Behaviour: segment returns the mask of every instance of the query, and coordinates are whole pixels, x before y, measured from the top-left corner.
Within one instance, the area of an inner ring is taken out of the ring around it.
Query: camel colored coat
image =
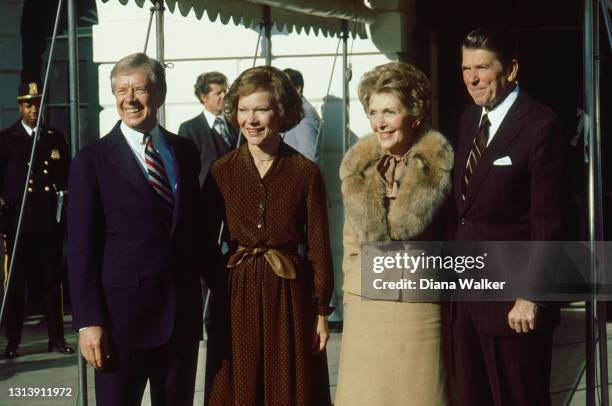
[[[417,303],[401,302],[392,294],[379,294],[368,288],[361,290],[361,243],[367,241],[442,240],[445,222],[444,207],[451,188],[450,173],[453,161],[453,149],[439,132],[429,131],[422,135],[409,152],[407,165],[400,180],[396,199],[387,208],[384,203],[385,185],[375,166],[384,154],[375,135],[367,136],[354,145],[344,158],[340,170],[345,217],[343,238],[344,244],[343,262],[345,315],[337,390],[335,402],[336,406],[443,405],[447,404],[446,381],[441,332],[441,305],[437,303]]]

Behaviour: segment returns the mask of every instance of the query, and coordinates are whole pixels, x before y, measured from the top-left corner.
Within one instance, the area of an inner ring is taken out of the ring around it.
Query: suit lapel
[[[109,161],[117,168],[119,173],[139,192],[144,196],[151,197],[153,192],[145,177],[144,173],[120,129],[120,123],[119,121],[108,136],[109,141],[108,148],[109,146],[108,157]]]
[[[456,206],[461,209],[465,203],[462,197],[463,181],[465,173],[467,160],[475,134],[477,130],[479,118],[478,114],[481,110],[476,108],[469,114],[471,115],[466,121],[466,128],[462,128],[460,133],[459,146],[457,153],[457,166],[454,172],[454,191]]]
[[[470,184],[466,191],[466,199],[460,210],[460,216],[468,208],[478,193],[482,184],[491,168],[493,163],[514,139],[521,130],[524,124],[521,119],[524,114],[530,109],[531,101],[524,93],[520,93],[517,99],[504,118],[493,139],[482,156],[473,174],[470,179]],[[462,174],[465,170],[465,164],[467,161],[467,154],[462,161],[463,163]]]
[[[213,138],[214,134],[212,129],[209,125],[203,112],[201,115],[202,119],[201,126],[202,124],[202,131],[200,132],[200,136],[202,140],[202,152],[205,157],[212,157],[212,160],[218,158],[218,153]]]
[[[226,120],[227,126],[232,140],[232,144],[230,148],[231,149],[235,149],[237,145],[238,137],[239,133],[235,127],[230,123]]]
[[[31,148],[31,144],[33,141],[33,137],[34,133],[31,137],[22,125],[21,120],[19,120],[11,127],[12,131],[21,139],[19,141],[30,143],[29,144]]]
[[[181,197],[182,193],[183,183],[181,167],[175,143],[175,138],[168,132],[160,126],[161,131],[166,140],[172,155],[174,165],[176,180],[176,190],[174,198],[173,214],[173,218],[171,230],[171,236],[172,236],[179,221],[182,211],[181,209],[182,201]]]

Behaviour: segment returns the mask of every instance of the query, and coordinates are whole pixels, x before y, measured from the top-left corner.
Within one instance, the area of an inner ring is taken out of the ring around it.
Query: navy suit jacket
[[[56,191],[66,190],[70,161],[70,148],[65,136],[57,129],[50,127],[43,127],[38,142],[30,179],[28,202],[24,216],[24,220],[21,232],[26,235],[50,233],[58,229],[56,217],[57,203]],[[0,196],[6,201],[8,208],[5,221],[0,214],[0,230],[8,234],[14,234],[24,189],[33,141],[33,137],[27,134],[20,119],[10,127],[0,132]]]
[[[168,225],[160,200],[148,183],[143,172],[122,133],[118,122],[108,135],[78,153],[74,160],[69,180],[70,204],[68,211],[68,263],[75,328],[98,325],[110,330],[115,341],[121,348],[149,348],[163,345],[171,336],[198,340],[202,334],[202,306],[200,282],[203,261],[199,235],[203,230],[198,214],[199,196],[198,176],[200,164],[196,148],[193,143],[161,129],[171,149],[177,174],[177,184],[172,225]]]
[[[201,168],[199,178],[200,186],[203,186],[210,167],[213,162],[221,156],[235,148],[232,146],[227,148],[220,135],[216,134],[210,127],[203,113],[201,113],[191,119],[186,121],[180,125],[178,132],[179,136],[192,140],[196,145],[200,154]],[[238,132],[231,123],[227,122],[227,126],[234,143],[238,138]],[[220,151],[218,145],[222,145],[223,150]]]
[[[555,113],[520,90],[519,95],[503,120],[494,137],[486,149],[470,179],[465,201],[461,198],[463,179],[469,152],[480,121],[482,108],[474,105],[463,114],[460,124],[459,142],[455,158],[453,185],[458,221],[454,239],[461,241],[556,241],[565,239],[564,212],[567,207],[567,164],[566,153],[567,139],[561,123]],[[514,302],[483,303],[475,317],[479,328],[485,333],[497,336],[514,335],[507,322],[507,316]],[[521,272],[528,273],[521,278],[533,286],[546,284],[549,280],[547,261],[551,259],[549,253],[539,250],[531,250],[525,259],[528,266],[516,268]],[[558,307],[552,305],[542,307],[538,317],[540,326],[554,325],[558,320]],[[512,164],[503,166],[494,165],[495,160],[507,156],[511,159]]]

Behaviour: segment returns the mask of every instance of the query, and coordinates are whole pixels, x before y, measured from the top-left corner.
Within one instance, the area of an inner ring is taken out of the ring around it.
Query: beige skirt
[[[446,378],[442,346],[441,305],[433,303],[413,303],[386,301],[369,301],[355,295],[345,292],[344,320],[335,404],[337,406],[399,406],[428,406],[447,405]]]

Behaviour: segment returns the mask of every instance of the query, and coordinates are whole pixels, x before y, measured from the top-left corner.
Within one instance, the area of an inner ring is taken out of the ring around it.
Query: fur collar
[[[408,164],[402,177],[397,197],[388,213],[385,209],[383,203],[385,188],[382,180],[376,171],[376,165],[384,153],[380,147],[376,135],[372,134],[363,138],[348,151],[342,162],[340,169],[341,188],[343,196],[345,215],[357,233],[361,241],[409,240],[418,237],[432,221],[435,215],[444,202],[451,189],[450,172],[452,168],[454,156],[453,149],[444,136],[437,132],[430,130],[423,134],[410,151]]]

